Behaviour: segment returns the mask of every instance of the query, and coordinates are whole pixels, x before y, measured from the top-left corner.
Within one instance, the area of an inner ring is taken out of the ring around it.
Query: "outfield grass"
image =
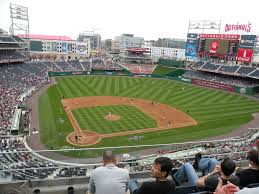
[[[157,126],[155,120],[149,117],[144,113],[136,107],[123,105],[118,105],[116,106],[105,106],[89,107],[77,109],[72,111],[81,129],[86,129],[94,131],[101,134],[105,134],[133,130],[149,128],[153,128]],[[120,119],[116,121],[109,121],[104,118],[110,112],[115,115],[119,115]]]
[[[73,131],[72,127],[69,122],[66,114],[60,102],[62,94],[66,98],[70,98],[84,96],[124,96],[145,99],[155,101],[166,104],[186,112],[200,123],[195,126],[148,133],[142,133],[137,135],[145,137],[140,141],[132,141],[128,139],[133,135],[104,139],[92,147],[109,146],[135,145],[167,143],[189,141],[227,133],[252,119],[251,113],[259,111],[259,103],[249,98],[231,93],[203,88],[199,87],[195,87],[189,84],[168,80],[144,78],[115,77],[95,76],[77,76],[75,77],[69,77],[57,78],[58,84],[50,87],[47,92],[42,95],[39,100],[39,107],[41,135],[41,141],[49,148],[59,149],[63,146],[70,146],[65,139],[66,135]],[[83,152],[63,153],[66,155],[81,157],[92,156],[96,156],[100,153],[97,151],[93,152]],[[183,86],[186,89],[182,90]]]
[[[172,72],[176,70],[176,68],[170,67],[160,66],[158,65],[155,69],[152,74],[163,75],[164,75],[168,73]]]

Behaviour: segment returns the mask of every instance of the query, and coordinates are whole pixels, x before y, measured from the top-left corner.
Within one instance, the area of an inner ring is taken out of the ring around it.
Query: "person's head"
[[[164,157],[160,157],[156,159],[155,160],[152,166],[151,172],[151,176],[159,180],[162,179],[166,179],[168,175],[171,171],[173,166],[170,158]]]
[[[230,176],[235,170],[236,166],[233,160],[228,157],[226,157],[221,161],[220,168],[222,173],[226,176]]]
[[[252,166],[256,166],[259,167],[259,158],[258,151],[256,150],[252,150],[247,153],[247,158]]]
[[[105,165],[109,163],[117,164],[116,163],[116,158],[115,154],[111,151],[113,150],[106,150],[105,152],[104,150],[103,157],[103,164]]]

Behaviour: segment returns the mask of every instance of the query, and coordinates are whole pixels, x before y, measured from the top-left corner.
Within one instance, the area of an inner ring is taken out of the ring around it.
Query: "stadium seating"
[[[19,180],[41,178],[41,179],[46,178],[55,170],[54,168],[38,169],[33,169],[31,168],[44,167],[52,167],[56,166],[55,164],[39,160],[34,157],[29,153],[15,153],[15,151],[28,151],[25,147],[23,142],[23,138],[5,138],[0,140],[0,147],[1,151],[0,160],[5,169],[27,169],[25,170],[20,170],[14,171],[17,173],[12,174],[12,179],[15,180]],[[4,175],[7,176],[11,176],[10,172],[6,171],[4,171]]]
[[[64,168],[60,169],[58,173],[56,174],[55,178],[62,177],[66,177],[81,176],[86,176],[87,169],[85,168],[76,167],[74,168]]]
[[[218,69],[221,65],[214,64],[210,62],[207,62],[206,64],[201,67],[204,69],[206,69],[214,71]]]
[[[238,71],[235,73],[242,75],[247,75],[256,69],[255,67],[249,67],[243,66],[241,67],[240,67]]]
[[[152,74],[152,73],[156,67],[156,65],[148,64],[122,64],[123,67],[132,73],[137,74]]]
[[[91,66],[91,61],[77,61],[59,62],[53,63],[49,61],[43,61],[39,62],[33,62],[18,64],[0,65],[0,90],[1,94],[0,99],[0,108],[3,112],[0,116],[0,133],[3,135],[8,135],[9,130],[13,113],[16,107],[24,101],[19,96],[34,86],[36,89],[49,82],[46,72],[50,69],[64,71],[77,70],[75,71],[86,70],[90,70]],[[0,175],[6,178],[8,177],[12,180],[43,179],[49,179],[66,177],[85,177],[91,174],[89,167],[66,167],[41,159],[29,152],[25,146],[23,137],[2,137],[0,140],[0,151],[1,149],[0,160],[2,166],[5,170]],[[238,137],[236,141],[222,142],[218,142],[207,144],[180,145],[179,147],[173,147],[159,150],[156,155],[148,157],[139,156],[136,162],[129,167],[130,173],[139,173],[149,171],[154,158],[162,155],[172,158],[174,164],[174,168],[179,168],[184,161],[193,160],[194,156],[197,152],[202,152],[204,156],[209,155],[220,159],[225,155],[229,155],[238,162],[246,158],[246,151],[250,150],[252,143],[253,145],[257,136],[258,138],[257,130],[251,130],[242,137]],[[92,68],[104,70],[123,69],[119,65],[109,61],[97,60],[92,63]],[[136,72],[151,74],[156,65],[140,65],[130,64],[128,68],[136,68]],[[204,74],[204,72],[193,73],[193,71],[189,71],[189,76],[223,82],[222,78],[215,79],[215,75]],[[30,111],[24,113],[24,126],[27,127],[30,125]],[[208,65],[207,68],[214,69],[219,66],[214,66]],[[120,164],[120,167],[127,167],[127,164]],[[234,72],[238,69],[234,68],[228,71]],[[259,73],[255,71],[254,74]]]
[[[20,37],[16,36],[12,36],[13,39],[17,42],[24,42]]]
[[[4,35],[0,35],[0,44],[1,42],[4,43],[8,43],[6,42],[13,43],[17,43],[24,42],[22,39],[17,36]]]
[[[252,80],[244,79],[240,77],[234,76],[231,77],[226,75],[218,74],[212,72],[194,71],[189,71],[184,74],[183,73],[183,77],[200,79],[201,80],[213,81],[214,82],[222,83],[235,86],[239,86],[243,87],[246,86],[248,87],[255,86],[259,85],[259,80]]]
[[[252,77],[259,77],[259,70],[257,70],[255,71],[248,76]]]
[[[19,48],[19,45],[17,44],[12,44],[6,43],[4,44],[0,44],[0,48],[3,49],[17,48]]]
[[[91,69],[91,63],[88,61],[82,61],[81,63],[86,71],[90,71]]]
[[[7,169],[19,169],[13,178],[21,180],[25,179],[46,178],[71,177],[78,176],[86,176],[87,168],[79,167],[73,167],[59,168],[56,164],[45,161],[39,159],[27,152],[23,153],[16,153],[13,151],[27,151],[23,143],[23,138],[21,137],[19,138],[4,138],[0,140],[0,147],[1,151],[0,160],[3,165]],[[248,151],[254,143],[258,134],[258,130],[251,130],[242,137],[237,138],[236,141],[232,141],[227,143],[223,142],[196,145],[188,146],[183,145],[181,149],[177,151],[173,149],[168,152],[163,152],[163,155],[172,158],[177,156],[177,152],[182,153],[177,157],[183,157],[174,161],[174,168],[179,168],[184,161],[193,160],[193,155],[196,153],[201,151],[200,147],[204,150],[202,152],[204,156],[208,155],[216,158],[220,160],[226,154],[237,161],[245,159],[246,155],[246,151]],[[153,159],[161,155],[161,151],[156,155],[158,156],[147,157],[137,160],[139,161],[130,167],[130,172],[133,173],[150,170]],[[196,147],[197,152],[191,152],[189,147]],[[10,176],[10,174],[5,171],[5,176]],[[120,164],[120,167],[124,167],[126,165]],[[39,168],[44,168],[45,169],[36,169]],[[22,171],[21,169],[27,169]],[[31,170],[27,168],[32,168]],[[257,134],[255,137],[255,133]]]
[[[220,72],[234,74],[236,71],[240,66],[235,65],[235,66],[222,65],[218,71]]]
[[[40,65],[33,63],[25,63],[27,64],[6,65],[8,66],[2,65],[0,67],[0,83],[1,81],[0,89],[1,93],[0,100],[0,109],[2,110],[2,114],[0,114],[0,133],[7,134],[7,129],[9,129],[11,124],[11,119],[14,111],[17,106],[21,103],[23,99],[20,99],[18,96],[25,92],[29,89],[33,87],[38,88],[48,82],[48,79],[46,74],[46,70],[45,66]]]
[[[0,36],[0,42],[16,42],[16,40],[15,40],[10,36]]]
[[[68,63],[63,61],[56,61],[55,64],[60,70],[61,68],[61,71],[76,71],[76,69]]]
[[[85,70],[83,65],[77,60],[71,60],[67,62],[74,68],[75,69],[77,70],[75,71],[81,71]]]
[[[186,194],[195,193],[199,192],[198,188],[195,186],[178,186],[180,187],[176,187],[176,189],[174,193],[172,194]]]
[[[195,63],[191,66],[194,68],[199,68],[203,65],[204,65],[205,62],[203,61],[199,61]]]
[[[17,59],[24,59],[25,57],[19,53],[17,52],[10,52],[6,53],[0,52],[0,60],[4,60]]]
[[[203,60],[199,60],[199,61],[194,63],[191,65],[191,69],[203,71],[215,72],[219,73],[232,75],[245,77],[249,77],[259,79],[258,70],[256,67],[246,66],[232,65],[228,65],[221,63],[217,63],[210,61]],[[219,74],[218,76],[220,76]]]
[[[92,60],[91,67],[92,70],[122,70],[123,68],[119,65],[111,60],[101,59],[97,60]]]

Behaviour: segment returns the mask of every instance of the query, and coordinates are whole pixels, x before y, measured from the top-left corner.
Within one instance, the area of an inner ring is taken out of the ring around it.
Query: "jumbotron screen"
[[[229,40],[225,39],[206,39],[205,42],[205,49],[203,49],[207,52],[211,53],[215,53],[221,55],[227,54],[229,50]]]

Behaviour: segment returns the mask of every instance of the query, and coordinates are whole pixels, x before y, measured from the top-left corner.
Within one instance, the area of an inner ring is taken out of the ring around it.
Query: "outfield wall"
[[[82,75],[111,75],[115,76],[113,75],[118,75],[123,76],[123,75],[127,76],[131,76],[135,75],[131,73],[126,71],[108,71],[110,70],[105,71],[101,71],[95,70],[97,71],[73,71],[63,72],[59,72],[49,71],[48,74],[49,77],[61,76],[65,76]]]
[[[177,77],[168,75],[164,75],[152,74],[151,75],[147,74],[133,74],[129,72],[123,71],[80,71],[60,72],[55,72],[49,71],[51,72],[48,72],[49,77],[62,76],[84,75],[96,75],[121,76],[140,77],[159,78],[171,80],[179,81],[187,83],[191,83],[193,85],[223,90],[230,92],[233,92],[246,95],[252,95],[259,91],[259,86],[255,87],[243,87],[235,86],[228,84],[209,81],[197,79],[192,79],[179,76]]]
[[[239,93],[239,94],[252,95],[256,93],[258,89],[258,87],[243,87],[235,86],[227,84],[215,82],[203,80],[196,79],[192,79],[192,84],[195,85],[206,87],[218,89],[225,90],[225,91]]]
[[[235,92],[235,87],[231,85],[220,83],[213,82],[211,81],[196,79],[192,79],[191,83],[194,85],[202,86],[212,88],[218,89],[225,90],[229,92]]]
[[[180,60],[176,61],[178,60],[168,59],[159,59],[158,62],[159,65],[161,65],[169,67],[183,67],[185,66],[184,61]]]

